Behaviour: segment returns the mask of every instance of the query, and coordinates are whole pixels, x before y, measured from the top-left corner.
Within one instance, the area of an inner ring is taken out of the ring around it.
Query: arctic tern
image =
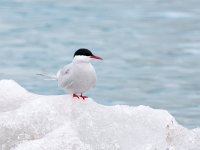
[[[68,93],[72,94],[73,97],[77,98],[81,98],[84,100],[89,97],[83,95],[83,93],[87,91],[92,88],[95,84],[96,80],[96,73],[94,68],[90,62],[91,59],[95,59],[102,60],[102,58],[93,54],[90,50],[84,48],[80,48],[74,53],[74,57],[72,62],[69,64],[60,69],[55,76],[50,76],[42,74],[37,74],[50,78],[50,80],[57,80],[58,82],[58,86],[65,89]]]

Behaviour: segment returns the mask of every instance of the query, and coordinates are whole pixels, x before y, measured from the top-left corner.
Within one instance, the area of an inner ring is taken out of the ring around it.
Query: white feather
[[[44,80],[58,80],[57,76],[53,75],[41,74],[42,73],[38,74],[35,74],[39,76],[45,77]]]

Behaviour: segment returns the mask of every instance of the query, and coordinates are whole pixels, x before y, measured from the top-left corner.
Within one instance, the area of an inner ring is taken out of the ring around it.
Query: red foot
[[[82,93],[80,97],[84,100],[89,97],[85,96],[83,96]]]
[[[73,94],[73,98],[75,98],[75,97],[79,99],[79,96],[75,94]]]

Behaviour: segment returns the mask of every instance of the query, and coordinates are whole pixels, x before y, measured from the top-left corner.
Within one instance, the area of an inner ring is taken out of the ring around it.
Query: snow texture
[[[178,124],[174,118],[167,111],[154,109],[144,106],[133,107],[124,105],[110,106],[105,106],[98,104],[91,99],[90,98],[85,101],[81,100],[73,99],[69,96],[65,95],[60,95],[48,96],[38,95],[28,92],[14,81],[10,80],[0,80],[0,146],[1,150],[200,150],[200,128],[190,130]]]

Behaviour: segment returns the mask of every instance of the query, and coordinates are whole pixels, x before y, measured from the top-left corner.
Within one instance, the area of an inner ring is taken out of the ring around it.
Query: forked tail
[[[44,80],[58,80],[57,76],[55,75],[50,75],[44,74],[38,73],[40,74],[36,74],[36,75],[44,77]]]

